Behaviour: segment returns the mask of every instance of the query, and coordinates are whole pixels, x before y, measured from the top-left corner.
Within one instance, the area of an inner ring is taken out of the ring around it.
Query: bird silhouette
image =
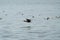
[[[31,21],[31,19],[28,19],[24,20],[24,22],[30,23]]]

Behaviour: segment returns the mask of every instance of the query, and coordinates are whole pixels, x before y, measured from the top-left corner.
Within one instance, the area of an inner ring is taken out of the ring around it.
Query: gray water
[[[0,0],[0,40],[60,40],[60,0]],[[32,22],[30,23],[25,22],[23,21],[27,18],[30,18]],[[49,20],[47,20],[47,17],[49,17]],[[35,18],[32,17],[33,15],[34,17]]]

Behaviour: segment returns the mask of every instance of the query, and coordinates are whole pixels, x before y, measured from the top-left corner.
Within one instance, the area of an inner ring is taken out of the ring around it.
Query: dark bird
[[[47,17],[47,21],[48,20],[51,18]]]
[[[24,20],[24,22],[30,23],[31,21],[31,19],[28,19]]]

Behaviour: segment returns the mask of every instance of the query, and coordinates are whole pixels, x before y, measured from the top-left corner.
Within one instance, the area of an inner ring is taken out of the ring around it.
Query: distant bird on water
[[[24,20],[24,22],[30,23],[31,21],[31,19],[28,19]]]
[[[47,17],[47,21],[48,20],[51,18]]]

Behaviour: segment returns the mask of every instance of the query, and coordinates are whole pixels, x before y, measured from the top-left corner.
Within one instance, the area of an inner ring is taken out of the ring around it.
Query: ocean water
[[[60,40],[60,0],[0,0],[0,40]],[[31,22],[29,23],[23,21],[27,19],[29,19],[27,18],[31,19]],[[48,21],[47,19],[48,17]]]

